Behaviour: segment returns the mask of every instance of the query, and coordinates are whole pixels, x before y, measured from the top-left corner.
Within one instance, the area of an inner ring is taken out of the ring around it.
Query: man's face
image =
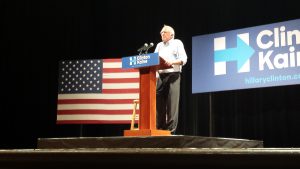
[[[161,34],[161,38],[163,42],[165,42],[169,41],[172,37],[170,31],[165,28],[163,28],[160,33]]]

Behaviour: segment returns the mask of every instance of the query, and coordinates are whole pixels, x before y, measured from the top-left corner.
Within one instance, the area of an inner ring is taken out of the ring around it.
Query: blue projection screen
[[[300,19],[277,23],[229,31],[212,34],[197,36],[192,37],[192,93],[200,93],[231,90],[255,88],[276,86],[300,84]]]

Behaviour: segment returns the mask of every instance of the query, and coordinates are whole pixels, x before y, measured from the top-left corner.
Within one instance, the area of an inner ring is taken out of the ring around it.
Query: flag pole
[[[212,97],[212,93],[209,93],[209,136],[212,137],[214,136],[214,123],[213,108]]]
[[[79,137],[83,137],[83,126],[84,125],[80,124],[79,129]]]

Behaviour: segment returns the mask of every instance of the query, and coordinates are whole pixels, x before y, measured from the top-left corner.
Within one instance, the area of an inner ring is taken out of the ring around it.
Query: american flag
[[[57,124],[126,124],[131,122],[133,107],[133,100],[139,98],[139,74],[137,69],[122,69],[122,64],[121,59],[100,59],[96,60],[73,60],[61,61],[59,64],[59,77],[58,94],[57,117]]]

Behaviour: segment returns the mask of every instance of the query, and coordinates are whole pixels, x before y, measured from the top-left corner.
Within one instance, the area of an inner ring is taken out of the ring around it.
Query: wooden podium
[[[166,65],[164,60],[160,57],[159,57],[157,53],[153,53],[149,54],[144,54],[148,56],[143,58],[147,58],[149,56],[148,60],[155,60],[152,64],[144,66],[140,65],[139,69],[140,75],[140,85],[139,83],[140,89],[139,96],[140,104],[139,123],[139,129],[137,130],[124,130],[124,136],[164,136],[171,135],[170,131],[166,130],[157,130],[156,127],[156,70],[161,69],[170,68],[170,66]],[[132,63],[132,58],[131,61]],[[123,65],[123,60],[122,63]]]

